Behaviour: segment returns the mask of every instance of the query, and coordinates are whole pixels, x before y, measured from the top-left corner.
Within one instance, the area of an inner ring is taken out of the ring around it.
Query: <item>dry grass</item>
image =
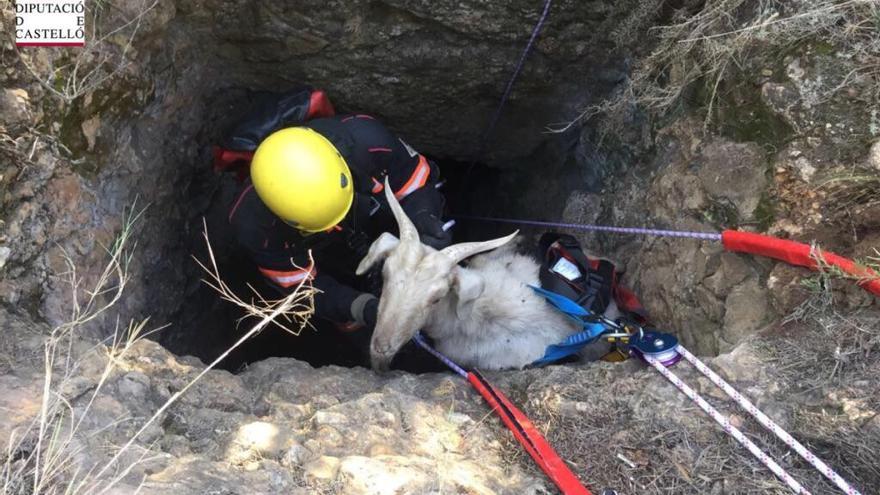
[[[852,259],[854,265],[850,271],[845,271],[840,267],[828,261],[825,251],[817,244],[813,242],[810,252],[810,256],[815,263],[817,276],[805,279],[801,282],[814,294],[811,298],[786,317],[785,322],[798,321],[805,319],[807,315],[815,313],[821,309],[829,309],[833,304],[831,289],[833,281],[838,280],[850,281],[860,285],[880,280],[880,251],[874,248],[875,256],[868,256],[863,259]]]
[[[836,309],[832,287],[837,279],[830,272],[820,272],[817,276],[807,280],[805,284],[810,290],[811,296],[783,320],[783,325],[795,328],[804,333],[795,341],[785,339],[774,343],[774,347],[767,347],[767,352],[780,366],[776,369],[786,381],[797,382],[807,390],[814,390],[833,381],[838,385],[845,384],[839,380],[849,380],[851,372],[863,375],[869,368],[880,364],[880,355],[875,355],[880,348],[880,315],[868,312],[858,312],[847,315]],[[825,373],[816,373],[820,368]]]
[[[87,356],[77,355],[75,349],[78,331],[111,310],[121,298],[124,290],[130,279],[129,268],[132,257],[132,234],[134,225],[144,210],[131,210],[125,217],[121,232],[112,246],[106,247],[109,260],[93,285],[86,287],[71,257],[64,254],[68,270],[60,275],[68,281],[71,292],[71,313],[68,321],[54,328],[44,340],[44,374],[41,403],[38,416],[22,431],[15,432],[9,442],[0,470],[4,494],[93,493],[101,484],[94,476],[96,466],[85,467],[77,464],[75,459],[82,454],[85,443],[80,442],[82,436],[95,434],[81,431],[82,423],[116,367],[119,360],[144,333],[147,321],[133,322],[124,327],[117,322],[111,343],[106,349],[106,363],[96,387],[82,410],[78,413],[63,392],[77,375],[81,360]]]
[[[659,411],[649,414],[634,412],[630,397],[608,400],[607,393],[603,393],[597,402],[597,396],[580,396],[576,399],[590,405],[576,421],[566,418],[549,424],[549,438],[559,451],[594,488],[613,487],[621,493],[655,494],[710,493],[788,493],[787,489],[755,459],[722,431],[695,406],[689,404],[675,411],[679,417],[675,421]],[[749,435],[759,445],[772,444],[773,435],[753,428]],[[603,448],[597,448],[597,439],[602,439]]]
[[[251,317],[257,317],[263,319],[275,315],[285,322],[274,321],[274,324],[292,335],[298,335],[304,326],[308,324],[309,317],[314,311],[314,299],[315,289],[309,286],[301,285],[296,292],[301,295],[290,302],[288,297],[273,300],[267,299],[254,287],[248,283],[248,287],[252,292],[252,297],[248,302],[237,295],[224,281],[219,271],[211,244],[208,236],[206,223],[204,225],[203,236],[205,240],[209,258],[207,265],[197,258],[193,258],[202,270],[206,273],[208,278],[202,281],[217,292],[222,299],[243,309],[245,314],[239,319],[239,323]]]
[[[817,269],[824,274],[839,279],[850,280],[860,285],[870,282],[880,280],[880,251],[874,249],[876,256],[869,256],[864,259],[857,259],[853,260],[855,265],[853,271],[845,271],[839,267],[828,262],[822,250],[817,245],[813,245],[811,251],[812,258],[816,261]]]
[[[826,285],[809,299],[787,320],[788,338],[775,339],[762,345],[763,351],[778,377],[781,386],[788,390],[791,400],[813,402],[813,406],[794,410],[794,434],[813,447],[818,455],[841,470],[843,476],[861,480],[864,488],[880,486],[880,431],[864,426],[880,415],[880,385],[876,378],[880,372],[880,315],[875,311],[861,311],[848,314],[840,311],[833,304],[830,286]]]
[[[655,46],[649,55],[640,59],[629,78],[612,98],[586,108],[573,122],[551,127],[551,131],[560,132],[580,122],[599,116],[603,119],[598,122],[604,132],[614,132],[630,121],[625,119],[639,107],[660,115],[678,105],[685,93],[699,84],[704,85],[707,95],[707,122],[711,119],[719,85],[736,70],[741,69],[747,58],[781,51],[795,43],[811,40],[821,40],[832,45],[852,61],[852,70],[827,83],[823,89],[828,97],[856,78],[876,82],[880,81],[880,3],[870,0],[707,0],[696,13],[681,11],[674,14],[671,24],[653,28]]]
[[[836,210],[847,210],[855,208],[868,208],[880,205],[880,173],[872,169],[856,167],[836,172],[825,179],[818,187],[827,193],[828,205]]]
[[[85,429],[84,421],[110,381],[115,378],[122,362],[138,341],[148,335],[147,320],[122,325],[118,323],[108,346],[98,345],[82,353],[79,334],[83,327],[109,312],[122,299],[125,287],[131,280],[129,269],[133,254],[133,229],[143,210],[132,209],[125,216],[121,232],[112,246],[107,247],[109,261],[94,284],[86,287],[71,257],[66,258],[68,270],[64,275],[71,287],[70,319],[52,330],[44,341],[44,376],[39,411],[32,421],[13,434],[4,454],[0,454],[0,493],[5,495],[104,494],[116,487],[138,466],[155,455],[150,446],[137,443],[144,432],[162,418],[169,408],[231,352],[283,314],[290,324],[304,325],[311,314],[313,289],[304,282],[282,300],[269,302],[261,300],[249,303],[240,299],[223,284],[208,243],[212,270],[208,270],[209,284],[220,291],[223,298],[243,307],[261,320],[243,334],[241,338],[153,412],[121,446],[111,446],[104,461],[102,453],[87,451],[90,441],[98,439],[103,432],[125,422],[133,422],[134,418],[120,417],[96,429]],[[74,399],[64,394],[77,375],[85,359],[94,357],[95,353],[102,355],[104,366],[96,385],[86,396]]]

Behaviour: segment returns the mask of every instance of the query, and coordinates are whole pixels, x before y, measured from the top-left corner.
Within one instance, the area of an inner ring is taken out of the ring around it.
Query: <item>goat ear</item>
[[[456,268],[455,273],[455,283],[457,288],[458,304],[456,309],[458,313],[462,313],[466,306],[471,303],[483,293],[484,287],[484,283],[483,278],[469,270],[460,268]]]
[[[391,234],[386,232],[379,236],[370,247],[368,253],[361,261],[356,270],[356,275],[362,275],[372,268],[375,264],[383,260],[398,246],[399,242],[398,238]]]

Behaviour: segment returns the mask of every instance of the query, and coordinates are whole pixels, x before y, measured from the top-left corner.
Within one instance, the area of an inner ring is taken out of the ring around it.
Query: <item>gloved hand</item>
[[[355,298],[351,304],[350,312],[352,321],[364,327],[368,328],[370,332],[375,327],[378,309],[378,298],[372,294],[368,293],[362,293]]]
[[[452,237],[451,232],[443,230],[443,221],[436,215],[426,210],[423,210],[413,215],[412,220],[419,233],[421,242],[438,250],[442,249],[450,245],[452,241]]]
[[[345,335],[360,352],[363,358],[368,362],[370,345],[373,331],[377,322],[378,304],[378,299],[370,293],[363,293],[352,302],[351,309],[351,314],[353,321],[357,324],[354,329],[345,332]]]

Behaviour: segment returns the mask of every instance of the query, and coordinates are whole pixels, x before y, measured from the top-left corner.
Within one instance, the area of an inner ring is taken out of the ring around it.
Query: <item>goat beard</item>
[[[371,366],[374,371],[381,372],[386,372],[390,370],[390,365],[393,358],[380,357],[375,354],[371,352]]]

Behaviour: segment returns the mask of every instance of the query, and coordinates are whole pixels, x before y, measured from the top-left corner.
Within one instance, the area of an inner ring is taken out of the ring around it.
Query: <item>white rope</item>
[[[743,396],[721,377],[683,347],[679,345],[676,350],[689,362],[743,408],[749,412],[756,420],[773,433],[848,495],[862,495],[854,488],[836,472],[762,412],[748,399]]]
[[[647,355],[642,355],[645,360],[695,403],[714,420],[729,434],[744,446],[769,469],[779,478],[787,484],[794,493],[802,495],[812,495],[801,484],[790,475],[778,464],[749,439],[738,429],[730,423],[729,419],[721,414],[717,410],[673,373],[657,360]]]

